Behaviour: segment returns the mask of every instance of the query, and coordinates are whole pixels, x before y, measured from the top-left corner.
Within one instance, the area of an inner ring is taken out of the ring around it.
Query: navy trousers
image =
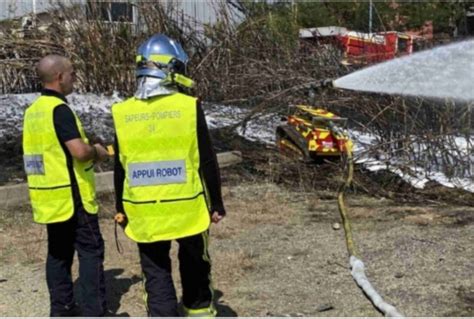
[[[47,283],[50,295],[51,311],[50,316],[73,316],[81,314],[83,316],[104,316],[106,309],[105,284],[103,264],[104,256],[104,242],[99,227],[98,216],[87,213],[83,208],[79,208],[68,221],[47,225],[48,239],[48,253],[46,265],[46,273]],[[79,290],[82,295],[83,304],[81,305],[82,313],[78,313],[74,296],[71,269],[75,250],[78,254],[79,264]]]
[[[146,294],[146,303],[149,316],[174,317],[179,316],[176,293],[171,274],[171,260],[169,254],[171,245],[171,241],[161,241],[152,243],[140,243],[138,244]],[[183,304],[186,309],[198,309],[210,307],[213,302],[213,293],[210,276],[211,269],[211,265],[207,249],[207,232],[176,240],[179,244],[179,250],[178,255],[183,293]]]

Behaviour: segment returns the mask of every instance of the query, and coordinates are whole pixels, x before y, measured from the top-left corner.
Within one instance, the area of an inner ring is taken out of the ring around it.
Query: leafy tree
[[[373,1],[373,15],[372,19],[373,31],[387,31],[391,30],[402,31],[409,29],[417,29],[423,26],[426,21],[433,21],[434,32],[445,32],[451,34],[455,27],[460,25],[465,16],[466,9],[470,6],[474,6],[474,1],[463,1],[455,0],[445,1],[439,0],[423,2],[413,0],[405,1],[400,1],[386,0],[384,1]],[[353,1],[343,2],[321,1],[312,2],[302,1],[295,2],[297,17],[298,25],[302,27],[310,27],[329,26],[334,25],[346,27],[349,29],[368,32],[369,18],[369,2]],[[275,10],[268,7],[272,6],[267,6],[266,10]],[[291,9],[291,6],[286,6],[287,11]]]

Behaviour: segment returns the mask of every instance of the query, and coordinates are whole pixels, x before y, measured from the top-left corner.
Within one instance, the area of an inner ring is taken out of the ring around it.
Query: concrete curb
[[[4,186],[0,187],[0,204],[2,208],[7,208],[27,204],[29,203],[28,185],[25,183],[21,183],[21,184]],[[99,193],[114,192],[113,177],[113,171],[106,171],[108,172],[96,173],[96,192]],[[227,167],[242,162],[242,157],[241,152],[237,151],[218,153],[217,158],[220,168]]]

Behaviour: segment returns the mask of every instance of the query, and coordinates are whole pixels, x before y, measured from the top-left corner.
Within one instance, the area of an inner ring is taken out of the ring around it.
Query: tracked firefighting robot
[[[345,129],[347,125],[347,118],[340,117],[324,109],[303,105],[297,105],[289,107],[290,113],[285,119],[285,123],[277,127],[276,134],[276,141],[280,152],[294,158],[298,158],[307,161],[323,162],[325,159],[330,160],[338,159],[343,155],[352,150],[352,143]]]

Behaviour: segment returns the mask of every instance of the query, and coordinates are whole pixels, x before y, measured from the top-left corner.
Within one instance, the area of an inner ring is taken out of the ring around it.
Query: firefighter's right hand
[[[214,211],[211,216],[211,221],[216,224],[220,222],[224,217],[224,215],[222,215],[219,213],[220,212]]]
[[[96,152],[96,156],[95,160],[98,161],[103,161],[110,157],[110,155],[108,151],[100,144],[97,143],[92,146],[95,148]]]
[[[115,214],[114,218],[115,222],[119,224],[122,228],[125,228],[128,222],[128,220],[125,214],[120,212],[119,212]]]

